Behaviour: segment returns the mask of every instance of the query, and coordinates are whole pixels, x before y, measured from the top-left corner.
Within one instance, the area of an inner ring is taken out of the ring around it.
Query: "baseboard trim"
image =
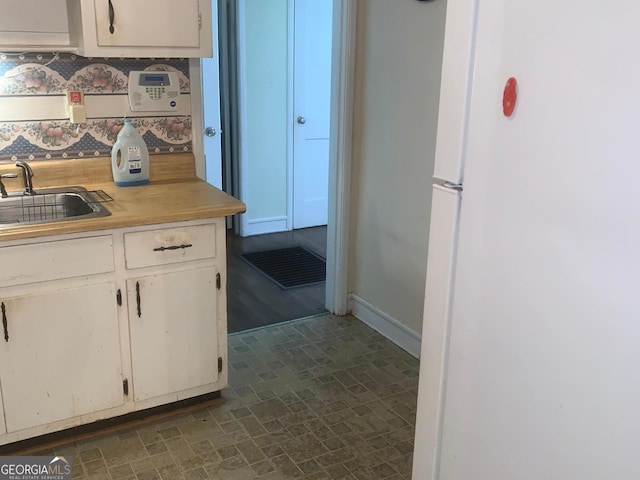
[[[242,237],[264,234],[280,232],[288,230],[286,215],[281,217],[276,217],[253,219],[246,220],[246,225],[242,232]]]
[[[348,309],[352,315],[366,324],[416,358],[420,357],[421,336],[386,313],[354,294],[349,294],[348,299]]]

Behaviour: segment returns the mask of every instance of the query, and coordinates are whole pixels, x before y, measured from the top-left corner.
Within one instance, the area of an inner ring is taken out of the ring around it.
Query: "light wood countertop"
[[[244,212],[247,208],[242,202],[199,179],[195,175],[194,159],[191,154],[151,156],[151,181],[148,185],[132,187],[116,187],[112,179],[109,158],[30,162],[34,173],[34,189],[67,186],[81,186],[89,190],[102,190],[114,200],[103,204],[112,214],[105,217],[6,227],[0,227],[0,241],[13,240],[155,224],[220,217]],[[7,190],[21,190],[22,178],[4,180]],[[11,164],[2,164],[0,168],[0,173],[11,172],[21,173]]]

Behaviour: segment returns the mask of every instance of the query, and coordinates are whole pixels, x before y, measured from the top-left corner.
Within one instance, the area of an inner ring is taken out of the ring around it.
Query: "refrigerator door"
[[[439,476],[441,480],[485,479],[552,480],[640,479],[639,433],[640,426],[640,196],[635,185],[640,177],[640,65],[629,56],[628,46],[640,45],[640,3],[580,1],[483,0],[479,3],[474,77],[466,146],[464,202],[461,209],[447,373]],[[513,117],[503,116],[502,93],[509,77],[519,80],[518,100]],[[432,401],[427,397],[418,399],[422,411]],[[414,472],[414,478],[424,479],[429,472]],[[431,453],[416,449],[416,457]],[[421,411],[417,421],[427,422]],[[428,376],[426,361],[422,372]]]
[[[421,367],[419,383],[419,396],[421,403],[421,408],[418,413],[415,441],[415,451],[420,453],[414,456],[413,472],[435,472],[440,431],[442,395],[444,386],[448,336],[451,308],[453,277],[461,196],[461,192],[443,187],[435,184],[433,190],[428,257],[421,351]],[[416,478],[426,479],[432,477],[424,475]]]
[[[434,174],[434,178],[448,181],[454,184],[462,184],[463,178],[464,148],[465,144],[470,86],[474,53],[473,42],[475,35],[475,0],[458,0],[447,4],[447,19],[443,57],[442,78],[438,119],[438,127]],[[451,17],[456,21],[448,21]]]

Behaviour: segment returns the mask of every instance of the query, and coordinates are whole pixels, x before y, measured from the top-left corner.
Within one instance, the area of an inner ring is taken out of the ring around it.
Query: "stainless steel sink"
[[[105,198],[96,192],[88,191],[82,187],[75,186],[62,188],[38,189],[35,195],[25,195],[21,192],[11,192],[7,198],[0,198],[0,228],[26,224],[34,224],[102,217],[111,215],[104,205]]]

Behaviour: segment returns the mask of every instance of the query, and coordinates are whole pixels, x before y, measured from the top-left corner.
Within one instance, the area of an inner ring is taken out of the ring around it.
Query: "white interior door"
[[[324,0],[294,0],[294,76],[293,110],[294,114],[293,177],[293,229],[323,225],[327,224],[328,200],[329,134],[330,122],[331,66],[332,31],[332,1]]]
[[[202,68],[202,78],[204,121],[205,128],[203,137],[205,157],[206,182],[222,190],[222,169],[221,136],[220,93],[218,25],[218,0],[212,0],[212,18],[213,58],[203,58],[201,62]]]

